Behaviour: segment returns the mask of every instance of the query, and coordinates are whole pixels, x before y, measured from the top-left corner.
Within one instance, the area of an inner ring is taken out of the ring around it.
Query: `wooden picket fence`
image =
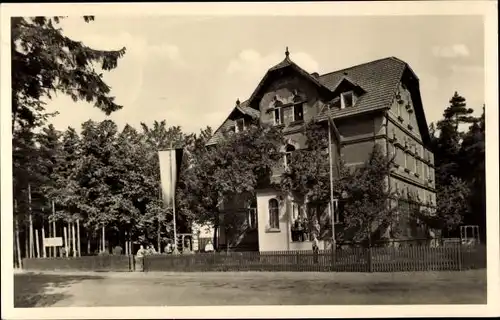
[[[231,271],[311,271],[350,272],[394,272],[433,271],[479,269],[486,267],[486,249],[484,245],[470,246],[457,245],[432,248],[425,246],[397,247],[349,248],[339,249],[334,252],[326,250],[315,254],[311,251],[242,252],[197,253],[182,255],[154,255],[144,256],[142,270],[146,272],[151,271],[179,271],[186,272]]]

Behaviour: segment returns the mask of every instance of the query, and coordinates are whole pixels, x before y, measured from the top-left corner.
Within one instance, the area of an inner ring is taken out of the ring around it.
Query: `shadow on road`
[[[80,282],[84,280],[97,280],[102,279],[105,277],[86,275],[56,275],[46,274],[26,273],[24,274],[18,274],[14,275],[14,307],[17,308],[42,307],[48,307],[66,298],[70,297],[70,295],[59,291],[64,288],[74,283]]]

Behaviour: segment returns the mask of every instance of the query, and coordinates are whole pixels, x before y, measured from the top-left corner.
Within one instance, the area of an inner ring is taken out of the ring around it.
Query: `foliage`
[[[250,124],[245,131],[236,134],[226,133],[223,139],[218,144],[205,148],[202,142],[207,140],[208,135],[202,133],[193,143],[196,147],[192,148],[192,165],[182,173],[183,177],[182,192],[186,200],[185,205],[200,223],[210,223],[217,228],[219,224],[219,216],[224,200],[236,194],[249,193],[254,195],[256,189],[270,184],[269,178],[272,169],[281,158],[280,148],[283,144],[282,132],[276,127],[269,127],[258,124]]]
[[[330,194],[330,178],[329,174],[330,170],[328,151],[327,129],[325,127],[315,123],[309,123],[305,130],[307,148],[296,150],[291,154],[290,162],[287,169],[283,175],[280,183],[282,190],[297,195],[301,195],[310,202],[319,203],[329,202]]]
[[[485,188],[485,121],[484,106],[482,115],[476,118],[472,116],[473,110],[467,107],[466,100],[456,92],[450,100],[450,106],[445,109],[442,120],[438,121],[437,126],[431,125],[431,136],[436,168],[437,212],[441,222],[448,221],[452,230],[460,223],[479,225],[484,240],[484,231],[486,227]],[[469,128],[465,133],[460,129],[462,124],[470,124]],[[454,200],[450,204],[450,199]]]
[[[437,207],[431,211],[428,209],[420,211],[419,216],[418,217],[427,225],[432,228],[443,230],[445,229],[452,230],[459,226],[463,222],[464,212],[468,212],[468,202],[467,200],[470,195],[470,190],[466,182],[465,182],[459,178],[453,177],[451,179],[452,183],[445,186],[438,186],[437,191]]]
[[[395,228],[394,222],[396,219],[396,208],[390,205],[391,200],[395,198],[395,194],[387,184],[387,179],[392,168],[392,159],[385,155],[378,144],[375,144],[368,161],[362,166],[353,169],[345,168],[341,169],[340,185],[342,192],[346,194],[344,209],[344,223],[347,229],[353,230],[354,241],[361,241],[366,240],[370,241],[375,237],[381,237],[389,227]]]
[[[78,41],[72,40],[64,35],[62,29],[58,26],[60,21],[64,17],[35,17],[31,18],[15,17],[11,19],[12,96],[12,123],[14,127],[29,127],[42,125],[48,118],[41,98],[46,97],[50,98],[56,92],[67,94],[75,101],[82,100],[93,102],[96,107],[108,114],[121,108],[109,94],[111,89],[103,80],[102,72],[112,70],[117,67],[117,62],[125,53],[125,48],[115,51],[105,51],[93,49]],[[93,17],[83,17],[87,22],[93,20]],[[99,64],[97,71],[95,64]]]

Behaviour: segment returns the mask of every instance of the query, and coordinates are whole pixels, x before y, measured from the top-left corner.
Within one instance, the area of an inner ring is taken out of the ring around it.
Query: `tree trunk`
[[[35,231],[35,250],[36,258],[40,258],[40,254],[39,239],[38,229],[33,230]]]
[[[80,227],[79,220],[78,218],[76,222],[77,224],[77,249],[78,257],[82,256],[81,255],[81,246],[80,231]]]
[[[217,251],[218,251],[219,246],[218,243],[218,235],[217,237],[218,231],[218,224],[214,224],[214,233],[213,238],[214,250]]]
[[[52,223],[53,227],[52,226],[53,231],[52,235],[54,238],[57,237],[56,221],[55,216],[55,203],[56,202],[52,201],[52,219],[53,219]],[[53,256],[56,257],[57,255],[57,247],[52,247]]]
[[[71,250],[72,252],[72,243],[71,238],[72,240],[71,227],[71,222],[68,222],[67,225],[67,235],[68,251],[67,253],[69,257]]]
[[[127,235],[128,237],[128,234],[126,230],[125,232],[125,255],[129,255],[128,240]]]
[[[105,228],[103,224],[102,229],[102,251],[100,252],[105,252]]]
[[[46,258],[46,254],[45,241],[45,236],[44,221],[42,221],[41,233],[42,239],[41,249],[42,251],[42,257],[45,258]]]
[[[52,229],[52,225],[49,219],[48,228],[48,237],[51,238],[53,233]],[[53,256],[52,252],[53,254],[52,248],[54,247],[50,247],[46,250],[48,251],[47,254],[48,252],[48,257],[52,257]]]
[[[75,257],[77,256],[76,241],[75,227],[75,223],[73,221],[71,224],[72,232],[71,230],[72,236],[72,243],[73,251],[72,249],[73,257]]]
[[[67,227],[65,226],[63,227],[64,233],[64,246],[65,252],[64,256],[67,257],[68,257],[68,236]]]
[[[161,253],[161,222],[159,218],[158,221],[157,236],[158,252],[159,253]]]
[[[90,255],[91,253],[91,239],[89,231],[87,229],[86,235],[87,233],[87,255]]]
[[[18,268],[22,268],[22,262],[20,245],[19,232],[19,225],[17,216],[15,221],[16,233],[16,240],[15,238],[16,243],[17,257]]]
[[[25,253],[24,251],[25,258],[29,258],[29,236],[28,231],[29,227],[25,225],[24,240]]]
[[[33,226],[31,202],[32,202],[31,195],[31,187],[29,183],[28,186],[28,194],[29,214],[29,258],[33,258],[34,256],[33,230]]]

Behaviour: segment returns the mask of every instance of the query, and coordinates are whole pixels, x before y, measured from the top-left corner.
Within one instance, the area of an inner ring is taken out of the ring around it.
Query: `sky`
[[[482,16],[254,16],[143,16],[96,17],[95,21],[87,24],[80,18],[68,18],[61,24],[64,34],[96,49],[118,49],[126,46],[127,52],[114,71],[105,73],[104,79],[112,88],[112,94],[123,108],[109,116],[85,102],[73,102],[69,97],[59,96],[47,102],[47,110],[60,112],[51,122],[61,131],[70,126],[79,130],[84,121],[91,119],[98,121],[112,118],[121,129],[127,123],[137,128],[142,122],[149,124],[156,120],[166,120],[168,126],[181,126],[185,132],[197,132],[208,125],[216,129],[234,107],[236,99],[247,100],[268,69],[284,59],[287,45],[292,60],[309,72],[326,73],[385,57],[394,56],[407,62],[420,79],[421,95],[428,123],[439,120],[455,90],[467,99],[468,104],[479,116],[484,102],[484,29]]]

